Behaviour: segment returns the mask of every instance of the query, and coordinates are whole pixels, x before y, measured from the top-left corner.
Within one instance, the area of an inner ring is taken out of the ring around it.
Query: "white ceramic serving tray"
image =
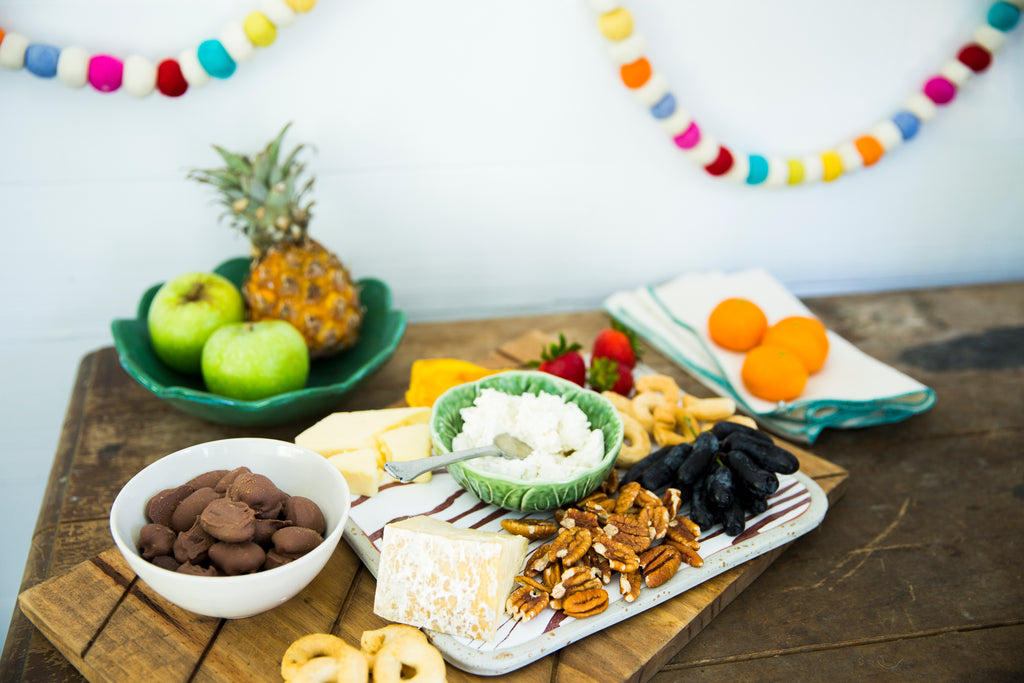
[[[617,572],[607,587],[610,603],[605,612],[585,619],[566,617],[548,608],[528,622],[517,622],[506,616],[493,641],[488,642],[430,632],[431,641],[453,665],[468,672],[481,675],[500,675],[524,666],[565,646],[669,599],[731,568],[785,544],[815,528],[824,518],[829,502],[819,485],[798,471],[793,475],[779,475],[780,488],[769,500],[769,508],[759,516],[748,517],[746,530],[735,538],[726,536],[719,525],[705,531],[700,540],[704,565],[698,569],[683,565],[672,579],[656,589],[644,588],[633,603],[624,602],[618,592]],[[510,511],[482,502],[471,493],[461,488],[449,474],[436,471],[430,482],[423,484],[386,484],[375,497],[353,496],[344,537],[376,577],[384,527],[388,522],[416,515],[427,515],[461,527],[504,532],[499,524],[503,518],[551,518],[550,513]],[[530,544],[530,553],[545,541],[535,541]]]

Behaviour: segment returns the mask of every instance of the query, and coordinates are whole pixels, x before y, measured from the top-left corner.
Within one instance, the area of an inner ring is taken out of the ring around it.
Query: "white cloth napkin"
[[[791,315],[812,315],[807,308],[765,270],[753,269],[734,273],[714,272],[684,274],[666,283],[613,294],[604,301],[604,309],[688,371],[712,391],[730,397],[765,426],[789,438],[811,444],[825,427],[850,428],[896,422],[929,409],[935,402],[934,390],[869,356],[832,331],[828,331],[830,351],[823,368],[811,376],[801,396],[791,403],[772,403],[750,395],[739,376],[745,354],[722,349],[711,341],[707,329],[708,316],[717,303],[728,297],[744,297],[760,305],[770,323]]]

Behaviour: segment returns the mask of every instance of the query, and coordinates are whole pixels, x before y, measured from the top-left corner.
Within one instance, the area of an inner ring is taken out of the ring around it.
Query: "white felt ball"
[[[15,33],[7,33],[0,44],[0,66],[8,69],[17,70],[23,68],[25,54],[30,42],[25,36]]]
[[[863,158],[853,141],[848,141],[837,146],[836,151],[841,161],[843,172],[848,173],[863,168]]]
[[[1006,41],[1006,34],[999,30],[987,24],[977,27],[973,35],[973,40],[994,55],[997,52],[1002,48]]]
[[[685,153],[693,162],[706,167],[717,159],[719,152],[719,144],[716,139],[707,134],[702,130],[700,139],[696,145]]]
[[[210,81],[210,76],[201,65],[199,61],[196,49],[190,49],[182,52],[178,57],[178,62],[184,78],[190,87],[200,87],[206,84]]]
[[[943,64],[940,70],[940,74],[946,78],[958,88],[962,88],[972,77],[974,73],[970,68],[958,59],[950,59]]]
[[[916,116],[922,123],[931,120],[934,116],[937,110],[936,104],[928,97],[922,93],[913,93],[906,101],[904,106],[908,111]]]
[[[261,0],[260,5],[260,9],[275,26],[279,28],[290,26],[294,21],[296,17],[296,12],[283,0]]]
[[[225,27],[218,38],[231,58],[237,63],[245,62],[252,58],[255,52],[255,48],[245,32],[241,23],[237,22],[230,22]]]
[[[669,91],[669,86],[666,78],[658,72],[654,72],[645,84],[640,87],[633,90],[634,95],[637,99],[644,107],[648,108],[652,107],[662,100]]]
[[[122,87],[131,95],[141,98],[150,95],[156,87],[157,68],[151,61],[139,55],[131,55],[124,60],[124,65]]]
[[[692,122],[692,118],[686,110],[677,106],[676,110],[667,118],[659,120],[659,124],[668,135],[674,138],[684,132]]]
[[[643,57],[647,49],[646,41],[640,33],[634,31],[631,35],[620,41],[611,42],[608,48],[611,58],[614,63],[622,65],[632,63]]]
[[[788,184],[789,178],[789,163],[784,159],[774,157],[768,159],[768,172],[763,185],[774,187],[779,187]]]
[[[804,172],[802,183],[806,184],[822,181],[824,176],[824,164],[823,160],[819,154],[812,154],[804,157],[801,160]]]
[[[612,11],[620,6],[620,0],[588,0],[588,3],[593,11],[599,14],[603,14]]]
[[[869,130],[869,134],[877,140],[886,152],[896,148],[902,144],[903,140],[902,132],[895,122],[890,119],[887,119],[878,123]]]
[[[720,177],[723,179],[739,183],[745,183],[750,173],[750,167],[749,156],[742,154],[737,154],[733,153],[733,164],[727,172]]]
[[[76,46],[62,48],[59,56],[57,66],[57,78],[65,85],[72,88],[82,88],[88,81],[88,70],[91,57],[84,49]]]

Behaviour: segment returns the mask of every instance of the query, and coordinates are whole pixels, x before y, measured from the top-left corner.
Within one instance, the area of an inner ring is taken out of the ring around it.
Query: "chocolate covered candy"
[[[148,521],[170,527],[173,513],[180,502],[193,493],[195,489],[186,483],[178,487],[163,490],[151,498],[147,503],[145,513]]]
[[[252,541],[255,534],[255,516],[253,510],[245,503],[228,500],[227,498],[218,498],[207,505],[199,517],[201,525],[206,532],[218,540],[230,543],[239,543]]]
[[[265,561],[266,553],[258,544],[251,542],[234,543],[220,542],[214,544],[209,550],[209,558],[222,574],[230,576],[254,573],[261,569]]]
[[[150,523],[141,528],[138,544],[138,549],[143,558],[150,560],[160,555],[171,555],[177,535],[172,529],[161,524]]]
[[[322,512],[318,505],[310,499],[300,496],[291,496],[284,502],[283,518],[296,526],[311,529],[322,536],[326,529],[326,523]]]
[[[190,529],[195,523],[208,504],[222,496],[212,488],[207,487],[195,491],[179,503],[174,510],[171,519],[170,527],[179,532]]]

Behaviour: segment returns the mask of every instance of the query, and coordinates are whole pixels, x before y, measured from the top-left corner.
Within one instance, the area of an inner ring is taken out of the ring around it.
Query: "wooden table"
[[[714,680],[904,679],[1019,680],[1024,671],[1024,590],[1021,537],[1024,526],[1024,282],[1010,284],[810,299],[805,302],[831,328],[868,353],[935,388],[939,399],[932,411],[902,423],[852,431],[826,431],[809,450],[851,472],[845,495],[828,513],[824,524],[793,545],[650,679],[663,682],[695,674]],[[23,578],[23,591],[111,548],[107,522],[110,501],[140,463],[200,441],[253,434],[253,430],[213,425],[175,411],[150,396],[122,371],[112,348],[89,353],[81,364]],[[356,393],[337,406],[341,410],[382,407],[394,402],[406,388],[411,361],[424,357],[482,358],[505,341],[532,329],[564,331],[568,337],[588,342],[608,318],[598,312],[480,321],[410,325],[396,355]],[[0,663],[0,681],[82,680],[78,673],[16,609]],[[706,396],[706,390],[652,350],[645,360],[659,371],[674,375],[685,389]],[[260,430],[258,435],[291,440],[299,425]]]

